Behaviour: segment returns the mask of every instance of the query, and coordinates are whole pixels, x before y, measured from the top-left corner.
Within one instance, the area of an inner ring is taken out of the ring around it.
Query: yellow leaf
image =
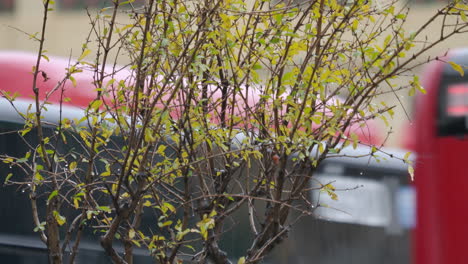
[[[134,229],[130,229],[129,232],[129,234],[128,235],[130,239],[133,239],[135,236],[135,230]]]
[[[408,160],[411,154],[411,152],[407,152],[404,157],[405,158],[403,158],[405,162],[408,162]]]
[[[238,260],[237,264],[244,264],[245,262],[245,257],[242,257]]]
[[[450,61],[448,62],[455,71],[459,72],[461,76],[464,76],[464,71],[462,67],[463,66],[461,66],[458,64]]]
[[[134,243],[137,247],[141,247],[141,246],[140,242],[139,242],[135,240],[131,240],[133,244]]]
[[[155,141],[155,137],[151,134],[154,132],[150,130],[146,130],[144,134],[145,140],[145,141],[150,143]]]
[[[205,226],[201,226],[200,229],[200,233],[205,241],[206,239],[207,241],[208,233],[208,232]]]
[[[163,227],[169,226],[172,225],[173,221],[168,220],[170,221],[166,221],[163,223],[158,223],[158,226],[162,228]]]
[[[352,24],[352,30],[355,31],[357,30],[359,23],[359,21],[358,20],[354,20]]]
[[[92,218],[92,217],[94,213],[93,211],[89,211],[89,209],[86,213],[88,221],[89,220]]]
[[[69,77],[69,78],[72,83],[75,88],[77,85],[76,79],[72,76]]]
[[[170,210],[170,211],[174,213],[176,210],[174,206],[171,204],[166,202],[162,204],[165,206],[163,207],[165,207]]]
[[[59,224],[61,226],[66,223],[66,218],[60,215],[59,212],[55,211],[53,211],[53,214],[55,219],[58,225]]]
[[[69,168],[71,172],[75,172],[75,171],[77,167],[77,162],[71,162],[69,166]]]

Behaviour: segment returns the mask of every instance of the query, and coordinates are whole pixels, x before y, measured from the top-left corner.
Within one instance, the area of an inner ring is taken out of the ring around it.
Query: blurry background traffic
[[[49,14],[45,48],[49,56],[77,57],[86,38],[89,34],[90,28],[90,17],[95,17],[98,10],[111,6],[111,0],[56,0],[54,11]],[[0,0],[0,50],[17,50],[35,52],[38,47],[38,42],[32,40],[32,36],[41,30],[43,10],[41,0]],[[395,147],[402,147],[405,134],[404,127],[411,123],[410,117],[412,110],[411,104],[412,100],[408,95],[408,91],[400,91],[397,99],[395,94],[386,94],[381,98],[389,104],[399,105],[396,110],[394,119],[390,122],[392,131],[385,145]],[[401,1],[400,7],[410,6],[410,11],[407,17],[406,31],[410,32],[421,26],[421,24],[429,18],[442,6],[445,1],[418,0],[416,1]],[[460,34],[444,44],[436,47],[426,56],[421,57],[420,61],[426,60],[428,56],[442,55],[450,49],[468,46],[468,38]],[[429,39],[438,37],[440,33],[440,23],[435,23],[425,36]],[[135,0],[135,7],[142,4],[145,0]],[[375,4],[384,6],[386,0],[379,0]],[[408,81],[401,78],[402,86]],[[416,69],[417,74],[421,71],[421,67]],[[121,62],[125,63],[124,55]],[[422,46],[425,39],[421,39]]]

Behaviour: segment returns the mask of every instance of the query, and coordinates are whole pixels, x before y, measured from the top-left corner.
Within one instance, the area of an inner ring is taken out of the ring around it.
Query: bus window
[[[462,76],[449,65],[444,65],[441,74],[438,95],[436,102],[438,110],[436,123],[437,129],[437,134],[440,136],[462,136],[468,133],[468,76]],[[464,65],[463,59],[466,60],[465,56],[460,56],[463,58],[454,58],[450,60],[458,64]]]
[[[448,117],[457,117],[464,116],[468,115],[468,84],[455,84],[447,86],[447,94],[446,107],[445,111]]]
[[[322,219],[338,222],[358,224],[372,226],[381,226],[385,227],[390,225],[392,212],[391,195],[390,190],[384,182],[362,178],[358,178],[340,175],[325,175],[321,174],[314,177],[315,183],[312,189],[319,189],[321,185],[331,184],[335,190],[337,197],[332,196],[321,190],[316,190],[312,192],[312,198],[314,202],[319,207],[313,212],[316,216]]]
[[[437,125],[437,134],[440,136],[462,136],[468,132],[468,81],[459,76],[443,76],[441,82],[441,88],[439,92],[439,101]]]

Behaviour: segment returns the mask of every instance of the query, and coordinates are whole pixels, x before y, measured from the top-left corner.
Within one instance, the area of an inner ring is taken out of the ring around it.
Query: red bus
[[[332,263],[365,264],[385,263],[392,264],[409,264],[411,259],[410,244],[410,217],[404,207],[412,197],[401,200],[409,186],[407,170],[405,164],[398,159],[392,159],[391,155],[402,158],[406,152],[389,148],[379,155],[383,157],[379,162],[364,155],[371,153],[371,147],[360,145],[355,150],[351,147],[345,148],[339,155],[331,156],[323,163],[314,177],[325,182],[334,182],[339,199],[335,201],[322,194],[311,181],[310,201],[314,206],[312,215],[304,217],[293,230],[288,241],[278,247],[275,253],[265,261],[269,263],[309,263],[328,264]],[[10,133],[22,128],[24,121],[16,110],[25,111],[32,102],[32,67],[37,60],[34,54],[15,52],[0,52],[0,95],[13,96],[16,92],[20,95],[15,101],[15,110],[6,99],[0,98],[0,154],[7,154],[16,157],[23,157],[26,147],[17,133]],[[14,186],[5,186],[0,188],[0,251],[0,258],[6,262],[39,263],[47,263],[45,248],[33,232],[34,226],[31,220],[28,197]],[[57,93],[50,95],[47,100],[52,103],[43,114],[45,120],[52,124],[57,124],[61,117],[78,118],[83,117],[83,111],[94,98],[93,73],[83,72],[75,75],[76,87],[70,82],[64,84],[64,95]],[[243,256],[248,248],[250,239],[248,224],[244,217],[246,212],[241,211],[238,216],[240,220],[235,226],[226,224],[227,235],[221,244],[233,259]],[[50,62],[43,61],[40,68],[47,74],[46,78],[39,76],[40,99],[44,99],[64,75],[69,63],[67,59],[50,57]],[[94,263],[105,260],[104,254],[95,243],[96,237],[92,237],[82,243],[84,253],[79,256],[78,262],[90,262]],[[378,144],[382,134],[370,123],[370,128],[355,130],[363,143]],[[5,176],[11,169],[0,163],[0,173]],[[63,97],[70,97],[70,101],[64,102],[61,113],[58,105]],[[149,262],[142,253],[139,263]],[[123,79],[131,72],[121,72],[119,76]]]
[[[415,184],[417,192],[417,220],[414,243],[415,264],[439,264],[444,263],[457,264],[468,263],[468,252],[466,248],[468,241],[468,207],[465,196],[468,189],[468,167],[464,165],[468,158],[465,153],[468,148],[468,75],[461,76],[448,62],[453,62],[463,67],[468,65],[468,49],[461,49],[450,52],[448,56],[439,59],[429,64],[421,78],[423,86],[427,91],[427,95],[421,95],[416,98],[414,109],[414,123],[410,126],[409,136],[405,145],[416,152],[417,158],[415,165]]]

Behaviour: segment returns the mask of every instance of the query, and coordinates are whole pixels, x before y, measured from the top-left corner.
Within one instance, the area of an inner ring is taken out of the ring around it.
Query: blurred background
[[[389,228],[374,227],[370,229],[361,225],[351,225],[338,228],[334,223],[325,221],[311,223],[309,218],[302,222],[303,228],[299,227],[298,234],[293,234],[298,242],[284,245],[291,251],[297,250],[316,256],[320,253],[321,263],[386,263],[390,264],[401,263],[409,263],[409,233],[396,230],[391,224]],[[90,16],[95,16],[98,10],[111,4],[111,0],[56,0],[55,10],[49,16],[45,47],[48,56],[78,57],[90,29],[90,20],[85,8],[89,10]],[[407,169],[402,162],[392,166],[393,171],[378,164],[374,169],[367,159],[360,163],[356,161],[346,163],[338,160],[336,164],[326,164],[318,175],[343,175],[349,177],[369,179],[369,174],[382,185],[376,185],[369,181],[362,183],[372,187],[370,191],[371,196],[363,196],[366,200],[376,203],[382,201],[390,206],[392,202],[377,199],[386,195],[392,199],[401,199],[397,204],[413,206],[409,209],[403,208],[406,212],[414,212],[414,192],[408,187],[407,176]],[[34,34],[41,31],[43,9],[41,0],[0,0],[0,50],[14,50],[36,52],[38,48],[38,42],[32,40],[28,34]],[[390,93],[378,98],[385,101],[387,105],[397,105],[394,118],[390,122],[392,132],[385,145],[392,147],[402,147],[406,136],[405,127],[411,124],[412,104],[413,98],[409,97],[407,91],[401,91],[396,94]],[[409,32],[416,30],[439,10],[447,1],[416,0],[402,1],[400,7],[407,5],[410,7],[405,30]],[[427,55],[420,57],[420,62],[426,61],[429,56],[443,55],[452,48],[468,47],[468,39],[466,33],[454,37],[441,45],[434,47]],[[418,40],[429,40],[439,38],[441,21],[435,21]],[[227,241],[233,246],[242,247],[243,243],[234,235]],[[279,263],[309,263],[300,259],[285,260],[278,257]],[[310,240],[300,239],[313,237],[319,251],[310,250]],[[408,80],[403,77],[397,80],[400,85],[406,85]],[[347,196],[344,200],[360,205],[361,203]],[[370,262],[361,262],[362,256],[367,256]],[[421,73],[422,68],[416,68],[414,73]],[[335,256],[344,261],[333,262]],[[388,193],[383,193],[382,188],[388,188]],[[325,234],[321,237],[315,237],[315,234]],[[336,178],[342,181],[346,182],[346,178]],[[396,262],[392,256],[402,260]],[[412,215],[406,219],[415,219]],[[380,203],[376,208],[383,208]],[[146,0],[136,0],[141,3]],[[245,250],[241,248],[238,252]]]
[[[78,57],[83,43],[90,29],[89,17],[84,9],[87,7],[91,15],[95,15],[98,9],[111,5],[110,0],[56,0],[55,11],[50,13],[45,48],[49,56],[52,55],[70,57]],[[0,50],[7,50],[36,51],[38,47],[38,43],[30,39],[27,34],[33,34],[40,31],[42,18],[42,0],[0,0]],[[393,133],[389,137],[386,146],[401,147],[403,132],[403,125],[411,122],[406,114],[411,115],[411,103],[412,99],[407,96],[407,92],[399,92],[397,101],[396,95],[390,94],[383,97],[387,104],[404,104],[396,109],[395,117],[391,123]],[[416,29],[433,15],[446,1],[420,0],[408,2],[402,1],[400,6],[409,5],[411,10],[407,18],[406,30],[411,31]],[[449,49],[468,46],[468,37],[459,35],[442,45],[435,47],[429,55],[438,55],[443,54]],[[440,32],[439,21],[435,21],[434,26],[426,31],[425,37],[429,39],[438,37]],[[407,83],[405,79],[401,78],[401,84]],[[144,2],[144,0],[137,0],[136,2]],[[416,73],[421,71],[417,68]],[[424,55],[423,60],[428,57]]]

